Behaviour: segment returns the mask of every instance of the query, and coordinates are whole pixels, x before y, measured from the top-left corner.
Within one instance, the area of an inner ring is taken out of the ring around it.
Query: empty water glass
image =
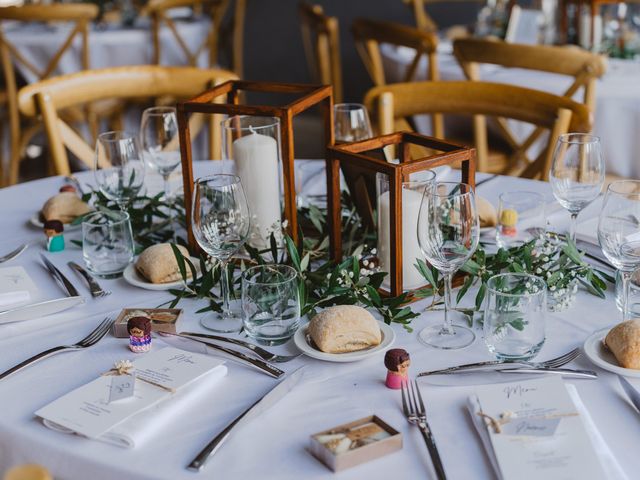
[[[525,360],[533,358],[540,350],[545,340],[546,284],[541,278],[523,273],[508,273],[492,276],[487,283],[487,301],[484,313],[484,340],[489,350],[500,360]]]
[[[546,225],[544,196],[534,192],[504,192],[499,197],[498,226],[496,230],[496,241],[499,247],[504,248],[521,245],[535,239],[541,238],[545,234]]]
[[[260,343],[268,345],[275,345],[283,343],[293,336],[299,325],[300,311],[297,272],[291,267],[284,265],[266,264],[268,265],[260,265],[247,269],[242,275],[242,304],[244,328],[248,335]]]
[[[120,211],[99,211],[90,214],[84,218],[82,224],[83,256],[87,269],[95,275],[104,278],[118,278],[134,258],[134,244],[132,230],[128,213]]]

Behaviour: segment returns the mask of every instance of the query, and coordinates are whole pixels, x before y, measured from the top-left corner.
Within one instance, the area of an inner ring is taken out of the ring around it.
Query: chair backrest
[[[337,18],[325,15],[320,5],[311,5],[304,3],[300,3],[298,9],[306,58],[314,82],[325,84],[333,86],[333,95],[335,103],[341,103],[343,98],[339,37],[339,28]]]
[[[542,151],[534,160],[526,156],[529,145],[517,144],[512,145],[514,153],[510,173],[532,178],[547,179],[556,140],[559,135],[568,131],[581,132],[589,131],[591,124],[591,115],[587,107],[570,99],[538,91],[510,85],[484,82],[453,81],[451,82],[419,82],[394,84],[370,89],[365,98],[365,104],[378,121],[381,134],[391,133],[395,118],[404,118],[419,114],[440,113],[502,118],[522,121],[544,129],[550,132],[546,147]],[[486,155],[487,134],[486,125],[474,123],[474,134],[479,164],[487,159],[480,159],[481,155]]]
[[[45,126],[55,173],[61,175],[69,174],[70,170],[66,148],[89,167],[93,168],[94,148],[86,143],[58,114],[62,110],[105,99],[132,99],[169,97],[183,99],[191,98],[218,83],[237,78],[235,74],[229,71],[216,69],[200,69],[189,67],[136,66],[94,70],[56,77],[24,87],[18,94],[19,111],[24,115],[30,117],[41,115]],[[211,154],[219,153],[219,120],[217,115],[210,115],[209,120],[211,138],[214,143]],[[203,122],[202,118],[194,115],[191,119],[199,126],[193,130],[195,134]]]

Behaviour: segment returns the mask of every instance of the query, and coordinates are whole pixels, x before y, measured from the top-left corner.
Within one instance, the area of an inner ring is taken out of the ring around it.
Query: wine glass
[[[364,105],[355,103],[341,103],[334,105],[334,133],[336,142],[345,143],[358,141],[370,138],[372,137],[372,131],[368,113]]]
[[[575,242],[577,219],[579,212],[599,196],[601,191],[605,175],[605,169],[599,137],[580,133],[568,133],[559,136],[557,141],[552,164],[549,174],[549,180],[555,197],[562,206],[570,212],[571,218],[569,236]]]
[[[640,266],[640,181],[634,180],[624,180],[611,183],[607,190],[598,222],[598,239],[603,252],[607,258],[620,272],[622,280],[623,320],[628,317],[628,299],[629,283],[634,270]]]
[[[427,327],[420,332],[419,339],[429,346],[442,349],[458,349],[470,345],[476,337],[472,330],[463,326],[453,324],[454,319],[458,322],[466,320],[467,316],[459,312],[451,310],[452,277],[459,267],[463,265],[473,254],[477,247],[479,239],[479,219],[477,211],[474,192],[470,185],[462,183],[436,182],[433,188],[425,189],[420,209],[417,230],[419,245],[425,257],[445,278],[445,305],[443,325]]]
[[[238,332],[243,324],[240,316],[233,313],[230,308],[230,291],[228,271],[227,266],[229,259],[241,249],[248,237],[250,226],[249,214],[246,197],[239,177],[235,175],[217,174],[199,179],[195,182],[192,211],[192,228],[195,238],[202,249],[213,258],[217,259],[221,268],[221,294],[223,302],[221,314],[211,314],[202,318],[201,323],[205,328],[223,333]]]
[[[130,133],[122,131],[110,131],[99,135],[96,144],[94,168],[96,182],[100,190],[107,198],[116,202],[122,211],[126,210],[128,204],[137,196],[143,185],[144,180],[145,168],[136,136]]]
[[[140,139],[147,162],[153,168],[164,178],[164,195],[167,201],[170,197],[169,177],[180,163],[179,142],[176,109],[172,107],[152,107],[144,110],[142,117],[140,131]]]

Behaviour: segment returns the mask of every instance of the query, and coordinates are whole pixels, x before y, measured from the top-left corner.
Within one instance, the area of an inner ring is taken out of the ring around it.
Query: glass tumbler
[[[496,241],[499,247],[504,248],[521,245],[544,235],[546,229],[545,206],[544,196],[534,192],[504,192],[499,197],[498,226],[496,230]]]
[[[251,267],[242,274],[242,307],[244,328],[248,335],[261,344],[270,345],[276,345],[284,343],[292,337],[299,325],[300,309],[297,272],[292,268],[285,265],[268,264]]]
[[[82,222],[83,256],[87,268],[92,274],[104,278],[118,278],[134,258],[134,244],[132,230],[128,213],[120,211],[99,211],[88,215]]]
[[[527,360],[532,358],[538,353],[545,341],[546,285],[541,278],[523,273],[507,273],[492,276],[487,283],[487,301],[484,313],[484,340],[490,352],[494,354],[498,360]]]

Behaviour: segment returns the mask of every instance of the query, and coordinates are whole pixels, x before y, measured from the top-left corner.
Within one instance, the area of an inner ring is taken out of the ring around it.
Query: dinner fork
[[[63,345],[51,348],[33,356],[6,371],[0,375],[0,380],[31,364],[48,357],[59,352],[87,348],[94,345],[103,338],[112,326],[115,319],[112,317],[107,317],[90,333],[84,338],[75,344],[69,345]]]
[[[28,247],[29,245],[30,244],[26,243],[21,245],[17,248],[11,252],[5,255],[0,257],[0,263],[3,263],[15,258],[25,251]]]
[[[446,476],[432,432],[426,417],[426,411],[421,394],[416,381],[411,382],[402,382],[401,389],[403,409],[405,415],[408,421],[419,428],[427,446],[438,480],[446,480]]]
[[[555,368],[560,367],[576,359],[581,353],[580,347],[575,349],[563,355],[543,362],[511,361],[498,360],[466,364],[432,371],[422,372],[417,375],[419,377],[440,374],[449,374],[464,371],[482,370],[489,369],[493,370],[497,367],[501,368],[513,366],[520,366],[530,368]]]

